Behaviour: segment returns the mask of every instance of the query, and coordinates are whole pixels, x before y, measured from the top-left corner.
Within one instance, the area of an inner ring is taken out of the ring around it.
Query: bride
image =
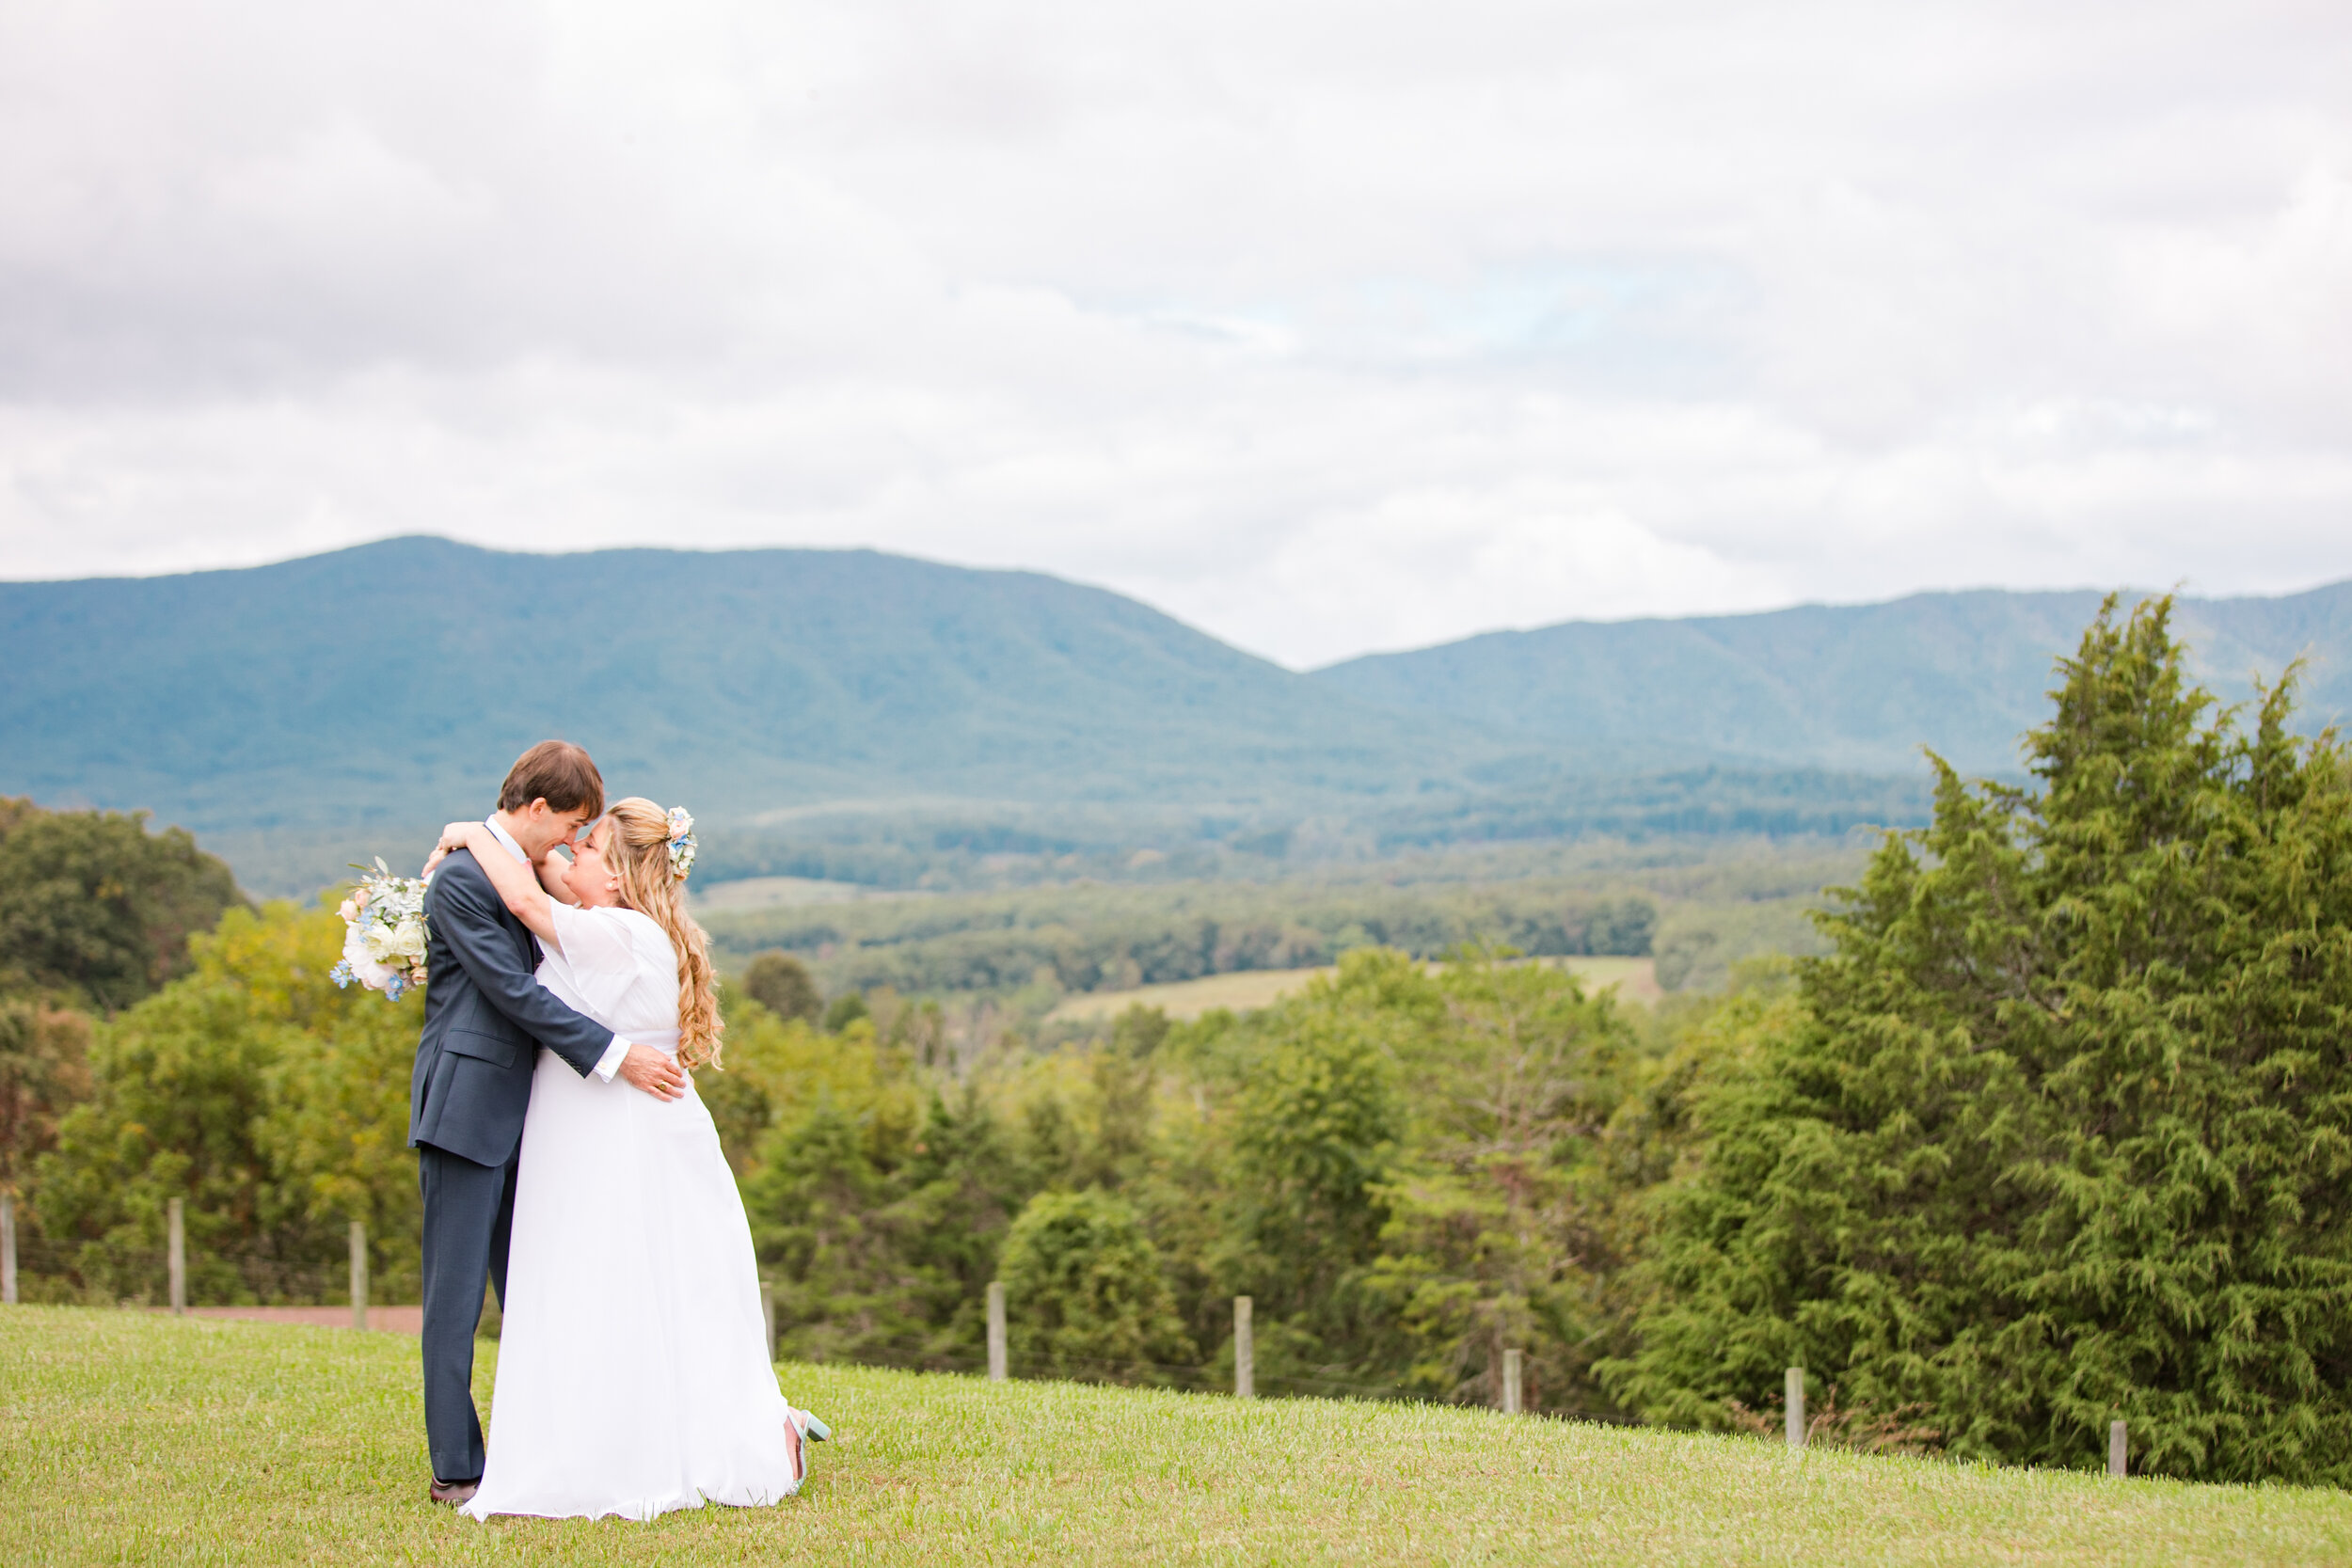
[[[541,1051],[522,1135],[487,1465],[465,1513],[647,1518],[705,1503],[766,1506],[796,1492],[805,1475],[805,1440],[830,1435],[822,1422],[785,1402],[770,1359],[749,1226],[710,1117],[691,1086],[671,1101],[575,1071]],[[676,1053],[688,1069],[718,1062],[721,1027],[705,935],[685,911],[680,885],[692,860],[691,819],[635,797],[613,804],[566,866],[551,854],[536,872],[503,850],[485,823],[451,824],[426,870],[455,847],[469,848],[508,908],[545,945],[536,979],[562,1001],[630,1040]]]

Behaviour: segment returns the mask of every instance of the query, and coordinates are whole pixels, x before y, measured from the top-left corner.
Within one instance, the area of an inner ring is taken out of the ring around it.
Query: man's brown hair
[[[572,743],[551,739],[536,744],[517,758],[504,780],[498,800],[499,809],[509,813],[526,810],[533,800],[544,799],[551,809],[562,814],[585,807],[591,819],[603,814],[605,787],[599,771],[585,750]]]

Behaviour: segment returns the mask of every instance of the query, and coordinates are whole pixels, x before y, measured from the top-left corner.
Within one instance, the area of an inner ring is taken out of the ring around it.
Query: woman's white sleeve
[[[637,975],[638,966],[628,926],[619,911],[579,909],[551,900],[550,909],[560,949],[560,958],[588,1014],[600,1019],[611,1019]]]

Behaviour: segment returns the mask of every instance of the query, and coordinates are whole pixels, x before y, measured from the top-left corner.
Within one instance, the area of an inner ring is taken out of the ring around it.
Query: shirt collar
[[[498,823],[495,817],[485,818],[485,824],[496,838],[516,861],[528,865],[531,862],[516,841]]]

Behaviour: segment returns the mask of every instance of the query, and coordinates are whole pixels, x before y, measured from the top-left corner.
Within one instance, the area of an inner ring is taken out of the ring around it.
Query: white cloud
[[[0,576],[56,576],[244,563],[411,531],[536,549],[615,544],[860,544],[1104,581],[1294,664],[1558,618],[1730,610],[1944,585],[2138,582],[2269,592],[2351,574],[2352,23],[2325,6],[1458,5],[1401,9],[1306,3],[603,6],[93,3],[0,8]]]

